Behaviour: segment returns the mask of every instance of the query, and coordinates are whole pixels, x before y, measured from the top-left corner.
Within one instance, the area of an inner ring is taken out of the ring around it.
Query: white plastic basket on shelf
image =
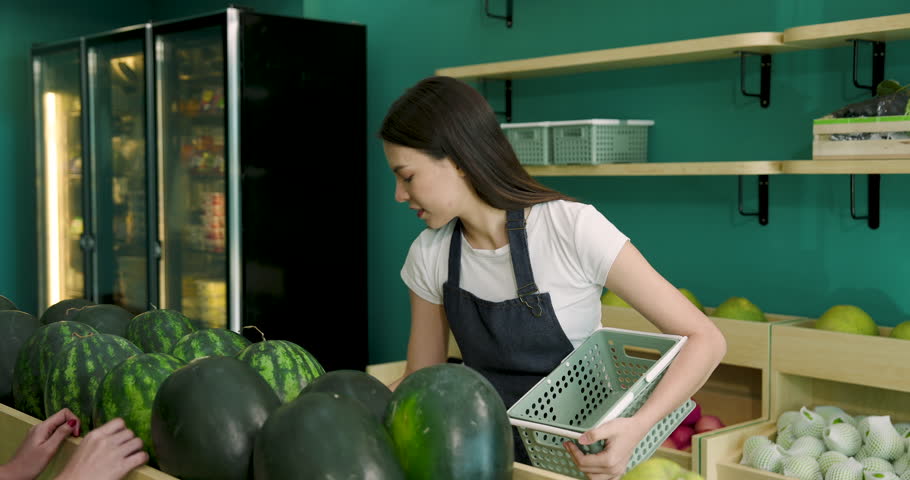
[[[501,127],[522,165],[546,165],[550,164],[551,151],[549,126],[551,122],[529,122],[525,123],[512,123],[502,124]]]
[[[647,161],[648,133],[649,127],[655,125],[653,120],[590,119],[586,120],[550,122],[553,164],[596,164],[619,163],[638,163]]]

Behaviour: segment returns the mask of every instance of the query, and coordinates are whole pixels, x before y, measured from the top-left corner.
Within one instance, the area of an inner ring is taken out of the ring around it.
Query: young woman
[[[400,275],[410,291],[411,327],[405,376],[421,368],[446,361],[449,328],[458,342],[465,364],[483,374],[497,390],[508,408],[601,324],[601,296],[604,286],[618,294],[665,333],[688,336],[688,341],[650,398],[633,417],[616,419],[586,433],[581,440],[582,445],[606,439],[606,448],[598,454],[583,454],[574,443],[565,444],[580,468],[593,479],[612,479],[622,475],[635,446],[657,422],[692,396],[701,387],[726,353],[725,339],[712,322],[649,264],[628,238],[591,205],[582,204],[536,182],[520,165],[491,108],[479,92],[463,82],[448,77],[430,77],[411,87],[390,108],[380,130],[387,159],[396,181],[395,200],[407,204],[427,226],[412,244]],[[524,448],[515,433],[516,461],[530,463]]]
[[[61,480],[117,480],[123,478],[134,469],[146,463],[149,457],[142,449],[142,440],[126,427],[123,419],[117,418],[91,431],[85,436],[56,479]],[[0,464],[0,480],[35,480],[47,466],[65,440],[71,436],[79,436],[80,428],[79,419],[68,409],[64,408],[45,420],[31,428],[10,461],[5,464]]]

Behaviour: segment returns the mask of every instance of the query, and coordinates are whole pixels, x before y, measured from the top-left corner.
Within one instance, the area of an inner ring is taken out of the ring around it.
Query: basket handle
[[[584,432],[573,431],[541,423],[537,423],[513,418],[509,417],[510,425],[544,432],[576,440],[582,436]]]

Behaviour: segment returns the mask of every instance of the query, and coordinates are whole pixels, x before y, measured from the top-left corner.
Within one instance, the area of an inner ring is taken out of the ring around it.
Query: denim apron
[[[464,364],[476,370],[491,382],[508,409],[574,349],[558,321],[548,293],[539,293],[534,281],[529,255],[523,210],[507,211],[507,228],[512,264],[518,288],[516,298],[499,302],[486,301],[460,288],[461,246],[462,242],[461,221],[457,220],[451,239],[448,267],[448,280],[443,286],[443,302],[448,322],[461,351]],[[531,463],[517,431],[513,426],[515,460],[527,464]]]

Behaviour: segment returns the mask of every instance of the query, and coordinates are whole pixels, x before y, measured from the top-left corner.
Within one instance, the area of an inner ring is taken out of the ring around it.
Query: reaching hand
[[[648,432],[647,426],[634,417],[615,419],[585,433],[578,441],[584,445],[595,443],[600,440],[605,440],[604,450],[595,454],[585,454],[572,442],[567,442],[563,445],[569,451],[578,467],[583,472],[592,480],[611,480],[618,479],[624,474],[628,463],[635,448]]]
[[[119,480],[125,476],[134,469],[148,462],[148,455],[142,450],[143,444],[141,439],[128,429],[122,419],[116,418],[88,433],[58,477],[57,480]]]
[[[80,426],[78,418],[68,409],[64,408],[40,423],[30,428],[25,438],[8,464],[3,467],[4,471],[10,472],[11,478],[34,479],[43,471],[66,438],[79,433]]]

